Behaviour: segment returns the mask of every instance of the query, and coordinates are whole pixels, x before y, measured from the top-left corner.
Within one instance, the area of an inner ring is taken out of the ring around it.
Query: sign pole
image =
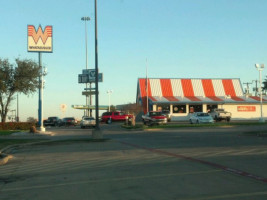
[[[92,94],[89,95],[90,99],[89,105],[91,106],[92,104]],[[92,109],[90,108],[89,116],[92,117]],[[90,83],[90,92],[91,90],[91,81]]]
[[[95,109],[96,115],[96,130],[99,130],[99,106],[98,89],[98,46],[97,29],[97,0],[95,0],[95,82],[96,90],[95,101],[96,111]]]
[[[28,32],[28,41],[27,48],[28,52],[38,52],[39,62],[39,74],[39,89],[38,110],[38,120],[39,118],[38,124],[40,127],[40,131],[45,132],[45,129],[43,125],[43,84],[44,84],[43,80],[44,72],[43,74],[42,61],[42,52],[48,53],[52,53],[53,51],[52,40],[53,42],[52,33],[52,26],[46,26],[44,30],[42,28],[40,24],[37,31],[33,25],[29,25],[27,26]],[[41,40],[43,41],[41,42],[37,42]]]
[[[42,60],[42,53],[40,52],[38,52],[39,58],[39,64],[40,70],[39,83],[40,87],[39,88],[39,110],[38,108],[39,114],[39,119],[40,131],[45,131],[45,128],[43,126],[43,101],[42,103],[43,99],[43,77]]]

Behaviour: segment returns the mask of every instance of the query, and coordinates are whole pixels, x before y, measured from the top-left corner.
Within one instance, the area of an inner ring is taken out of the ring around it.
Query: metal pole
[[[87,50],[88,52],[87,43],[87,21],[85,18],[85,38],[86,46],[85,44],[86,48],[86,69],[88,69],[88,54]],[[86,95],[86,108],[88,105],[88,95]],[[86,111],[86,115],[87,117],[89,113],[89,109],[87,107]],[[86,88],[88,88],[88,83],[86,83]]]
[[[19,122],[19,101],[18,92],[17,95],[17,122]]]
[[[261,117],[260,121],[263,121],[263,114],[262,101],[262,86],[261,88],[262,84],[262,80],[261,73],[262,70],[259,70],[259,74],[260,78],[259,76],[260,80],[260,97],[261,111]]]
[[[92,103],[92,95],[90,93],[90,100],[89,104],[91,107]],[[92,109],[91,108],[89,113],[90,115],[88,116],[92,117]],[[91,82],[90,85],[90,90],[89,90],[91,93],[92,89],[91,91],[92,86],[91,88]]]
[[[255,64],[255,66],[259,72],[259,81],[260,87],[259,85],[260,100],[260,105],[261,115],[259,121],[260,123],[264,123],[265,121],[263,117],[263,113],[262,102],[262,81],[261,72],[264,68],[264,64],[258,65],[260,64]]]
[[[88,47],[86,46],[88,46],[87,42],[88,44],[87,39],[87,21],[91,20],[90,19],[89,17],[82,17],[81,20],[85,21],[85,41],[86,53],[85,51],[86,56],[85,54],[86,60],[86,69],[88,69]],[[89,116],[89,111],[88,107],[89,103],[89,97],[90,96],[86,95],[86,106],[87,108],[85,110],[85,115],[88,116]],[[86,88],[88,88],[88,83],[86,83]]]
[[[110,93],[108,93],[109,95],[109,113],[110,111]]]
[[[149,103],[148,98],[148,72],[147,59],[146,60],[146,95],[147,99],[146,97],[147,110],[147,114],[149,111],[149,109],[148,106],[149,108],[148,101]]]
[[[95,109],[96,115],[96,128],[98,131],[99,127],[99,101],[98,94],[99,96],[98,91],[98,46],[97,29],[97,0],[95,0],[95,84],[96,88],[95,101],[95,107],[96,111]]]
[[[41,52],[38,52],[39,56],[39,65],[40,69],[39,84],[40,85],[39,90],[39,121],[40,129],[41,131],[45,131],[45,128],[43,126],[43,112],[42,114],[43,106],[43,102],[42,104],[43,96],[43,77],[42,60],[42,56]]]
[[[107,92],[109,96],[109,107],[108,111],[110,112],[110,100],[111,90],[108,90]]]
[[[39,92],[38,107],[38,124],[40,128],[41,126],[41,119],[42,121],[41,116],[41,109],[40,111],[41,103],[41,54],[42,53],[38,52],[39,64],[40,71],[39,78],[39,89],[38,93]]]

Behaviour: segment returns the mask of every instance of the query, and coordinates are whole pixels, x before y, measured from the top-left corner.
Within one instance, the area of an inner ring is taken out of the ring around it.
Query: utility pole
[[[242,83],[246,85],[247,85],[246,94],[247,95],[249,95],[249,85],[253,83],[245,82],[247,83]]]
[[[97,0],[95,0],[95,89],[96,92],[95,97],[95,105],[96,121],[96,130],[99,130],[99,105],[98,86],[98,55],[98,39],[97,34],[98,36],[97,21]]]
[[[257,80],[252,80],[252,84],[254,81],[256,83],[255,94],[255,96],[258,96],[258,87],[257,83],[258,83],[260,82],[256,79]]]

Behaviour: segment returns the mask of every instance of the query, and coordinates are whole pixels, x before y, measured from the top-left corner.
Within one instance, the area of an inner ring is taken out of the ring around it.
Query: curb
[[[15,157],[13,156],[5,153],[5,152],[16,147],[20,147],[28,145],[36,144],[46,142],[48,141],[42,141],[40,142],[34,142],[30,143],[18,144],[9,145],[5,147],[2,149],[0,149],[0,166],[3,165],[4,165],[11,159]]]
[[[9,160],[13,158],[13,156],[12,155],[8,155],[6,154],[0,153],[0,166],[3,165],[5,165]]]

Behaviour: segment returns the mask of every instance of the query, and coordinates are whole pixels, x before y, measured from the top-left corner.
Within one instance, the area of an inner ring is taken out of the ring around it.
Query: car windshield
[[[201,116],[201,117],[205,116],[209,116],[209,114],[207,113],[198,113],[197,116]]]
[[[163,114],[160,112],[152,112],[151,111],[150,116],[161,116]]]
[[[85,117],[84,120],[94,120],[94,118],[92,117]]]
[[[74,118],[65,118],[65,120],[74,120]]]

